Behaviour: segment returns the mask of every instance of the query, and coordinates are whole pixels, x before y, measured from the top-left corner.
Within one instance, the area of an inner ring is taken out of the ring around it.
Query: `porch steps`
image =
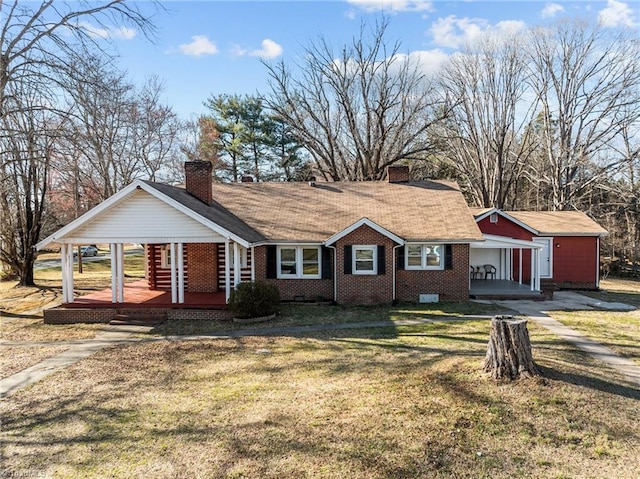
[[[133,309],[131,310],[122,310],[117,313],[109,323],[111,325],[126,325],[149,326],[159,325],[167,319],[167,315],[166,310],[162,309],[152,310],[154,309]]]

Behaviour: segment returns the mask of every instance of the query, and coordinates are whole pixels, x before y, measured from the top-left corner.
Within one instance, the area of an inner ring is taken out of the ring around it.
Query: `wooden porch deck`
[[[543,299],[543,294],[539,291],[531,291],[530,284],[520,284],[517,282],[505,280],[480,279],[478,280],[471,280],[470,291],[470,297],[473,299]]]
[[[227,309],[225,292],[206,293],[184,292],[184,303],[174,305],[171,301],[171,291],[150,290],[146,280],[124,284],[124,303],[112,304],[112,289],[107,289],[74,298],[73,303],[63,303],[64,308],[83,308],[87,309],[114,308],[114,307],[132,309],[140,308],[187,309]]]

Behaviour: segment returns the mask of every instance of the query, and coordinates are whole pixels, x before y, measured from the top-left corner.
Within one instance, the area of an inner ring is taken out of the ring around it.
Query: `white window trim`
[[[240,267],[243,268],[247,268],[248,266],[248,249],[241,245],[237,245],[240,253]],[[234,248],[230,248],[230,264],[234,265],[235,257]]]
[[[322,256],[321,247],[316,245],[282,245],[277,247],[277,279],[321,279],[322,270]],[[318,274],[310,275],[305,275],[303,271],[303,249],[317,249],[318,253]],[[281,249],[295,249],[296,274],[281,274]]]
[[[170,259],[171,246],[172,245],[168,244],[166,245],[162,245],[161,248],[161,256],[160,267],[164,269],[168,269],[171,268]]]
[[[378,275],[377,252],[377,245],[352,245],[352,274],[361,275]],[[356,268],[356,251],[359,249],[371,249],[373,253],[373,269],[370,271],[358,271]]]
[[[438,243],[421,243],[417,244],[407,244],[404,257],[406,270],[444,270],[445,250],[445,245]],[[433,247],[437,246],[441,247],[440,260],[440,264],[437,266],[431,266],[427,265],[427,258],[426,247]],[[408,248],[411,246],[421,246],[421,266],[409,265],[409,261]]]

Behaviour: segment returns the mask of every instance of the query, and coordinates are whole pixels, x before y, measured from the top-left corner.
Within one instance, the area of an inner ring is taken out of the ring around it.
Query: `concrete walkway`
[[[493,316],[445,317],[415,320],[363,322],[246,329],[241,330],[198,335],[155,337],[147,338],[133,335],[149,331],[150,327],[136,326],[107,327],[93,339],[49,342],[39,341],[0,341],[0,347],[22,347],[69,346],[68,350],[47,359],[11,376],[0,380],[0,399],[10,396],[22,388],[34,383],[55,372],[71,365],[109,346],[138,342],[181,341],[236,338],[250,336],[278,336],[302,334],[327,330],[342,330],[387,327],[397,325],[413,325],[446,321],[487,320]],[[640,368],[633,361],[620,357],[612,351],[548,316],[543,311],[575,309],[579,310],[598,309],[633,310],[631,306],[620,303],[606,303],[597,301],[580,294],[568,292],[557,292],[553,301],[542,302],[536,301],[502,301],[498,303],[530,318],[543,326],[553,333],[621,372],[633,383],[640,385]]]
[[[514,310],[536,322],[551,332],[620,372],[631,382],[640,386],[640,367],[631,360],[620,356],[608,348],[588,338],[579,332],[550,317],[547,312],[557,310],[587,310],[602,309],[624,311],[630,311],[635,309],[634,307],[623,303],[609,303],[596,300],[574,292],[561,292],[554,293],[554,300],[542,302],[530,301],[498,301],[499,304]]]
[[[34,365],[8,377],[0,380],[0,399],[10,396],[20,389],[36,382],[55,372],[71,365],[107,347],[128,342],[138,338],[132,338],[132,334],[143,331],[139,328],[121,331],[107,330],[98,333],[94,339],[79,341],[23,342],[1,341],[0,346],[4,347],[27,346],[69,346],[68,350],[48,358]]]

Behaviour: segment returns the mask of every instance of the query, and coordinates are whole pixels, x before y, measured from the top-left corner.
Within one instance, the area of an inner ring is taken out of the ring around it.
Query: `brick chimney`
[[[387,167],[388,183],[404,183],[409,182],[409,167],[405,165],[391,165]]]
[[[213,166],[211,162],[207,161],[187,161],[184,165],[185,171],[186,187],[186,191],[203,202],[208,205],[212,205],[212,183],[213,179],[212,172]]]

